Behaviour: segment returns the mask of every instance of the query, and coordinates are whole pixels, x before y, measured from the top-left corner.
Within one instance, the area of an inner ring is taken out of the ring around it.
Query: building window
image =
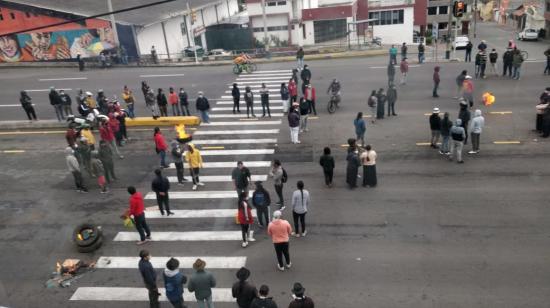
[[[286,5],[286,1],[278,1],[277,4],[279,6],[285,6]]]
[[[11,19],[15,19],[15,14],[12,12],[10,12],[10,15]]]
[[[282,26],[277,26],[267,27],[267,31],[269,32],[276,31],[286,31],[288,30],[288,26],[286,25]],[[264,30],[264,28],[262,27],[254,27],[253,30],[253,32],[263,32]]]
[[[369,12],[369,19],[376,19],[378,20],[368,23],[371,25],[382,25],[403,24],[404,22],[404,10],[393,10],[391,11],[390,11]]]
[[[269,6],[285,6],[287,1],[285,0],[281,0],[277,1],[270,1],[266,2],[266,5]]]
[[[277,2],[267,2],[266,5],[269,6],[276,6],[277,4]]]
[[[437,7],[428,7],[428,15],[437,15]]]
[[[442,15],[447,15],[448,13],[448,6],[439,6],[439,14]]]

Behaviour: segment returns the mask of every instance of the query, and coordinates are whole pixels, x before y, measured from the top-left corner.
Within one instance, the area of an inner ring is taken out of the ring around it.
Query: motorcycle
[[[331,112],[331,114],[335,112],[338,107],[339,109],[339,105],[338,105],[341,100],[341,97],[339,92],[337,93],[332,93],[329,101],[327,109],[330,114]]]

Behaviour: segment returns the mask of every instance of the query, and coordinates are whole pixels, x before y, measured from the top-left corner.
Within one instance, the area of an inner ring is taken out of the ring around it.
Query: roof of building
[[[138,25],[146,25],[170,18],[170,17],[180,15],[187,10],[186,5],[188,1],[192,9],[196,9],[222,2],[222,0],[177,0],[171,2],[137,10],[116,14],[115,19],[119,22]],[[10,0],[9,2],[68,13],[76,15],[87,16],[108,12],[107,4],[107,0],[73,0],[69,1],[65,0]],[[122,9],[162,1],[160,0],[114,0],[112,3],[114,11]],[[109,18],[107,16],[102,18]]]

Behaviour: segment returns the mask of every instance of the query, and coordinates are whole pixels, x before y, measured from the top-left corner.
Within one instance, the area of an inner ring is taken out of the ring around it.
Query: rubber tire
[[[239,75],[242,71],[239,66],[235,65],[234,67],[233,65],[233,73],[238,75],[238,73]]]
[[[257,65],[254,63],[250,63],[249,65],[251,68],[252,72],[257,71]]]
[[[93,252],[101,247],[103,242],[103,236],[99,237],[97,237],[97,239],[92,245],[84,247],[78,247],[77,245],[77,251],[81,253],[88,253]]]
[[[247,68],[245,68],[247,73],[249,73],[249,74],[253,72],[253,70],[250,64],[245,67]]]
[[[335,112],[336,110],[336,103],[333,103],[330,99],[327,107],[327,111],[331,114]]]
[[[94,225],[87,223],[83,223],[79,225],[73,230],[72,237],[73,242],[78,246],[76,247],[87,247],[93,245],[97,240],[103,236],[102,231],[101,229]],[[77,234],[83,229],[92,229],[96,236],[91,238],[87,240],[80,240],[77,238]]]

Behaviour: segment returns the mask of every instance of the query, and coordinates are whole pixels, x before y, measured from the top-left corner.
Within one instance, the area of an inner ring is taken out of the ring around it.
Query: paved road
[[[314,200],[308,214],[309,232],[307,238],[293,239],[291,245],[293,268],[283,273],[277,271],[272,247],[264,232],[255,227],[257,241],[243,250],[239,240],[156,241],[147,245],[154,258],[169,256],[193,257],[200,256],[220,257],[225,261],[212,270],[218,279],[218,288],[229,288],[234,281],[235,268],[243,262],[252,270],[251,280],[257,285],[268,283],[279,305],[285,308],[289,300],[292,282],[301,281],[320,307],[544,307],[550,299],[548,261],[550,211],[547,206],[547,184],[550,173],[546,160],[550,151],[547,141],[533,135],[534,108],[539,94],[549,82],[541,75],[539,63],[525,63],[523,80],[515,81],[493,77],[476,81],[476,98],[485,90],[492,90],[498,99],[494,106],[485,109],[486,127],[482,136],[481,153],[475,157],[466,156],[464,165],[449,162],[431,148],[421,145],[429,136],[427,113],[436,105],[456,118],[459,106],[454,98],[454,77],[462,69],[474,70],[471,65],[462,63],[442,64],[442,87],[439,100],[431,98],[431,75],[434,63],[411,68],[409,83],[399,88],[398,116],[368,124],[367,139],[378,152],[379,187],[349,191],[345,186],[345,140],[353,135],[352,119],[358,111],[367,112],[366,92],[386,85],[384,65],[386,58],[312,61],[313,84],[318,86],[318,119],[311,120],[310,132],[301,136],[302,145],[290,145],[286,122],[263,125],[234,118],[217,118],[212,121],[253,124],[198,127],[195,139],[213,142],[212,146],[224,146],[224,150],[274,150],[274,154],[232,155],[205,155],[205,162],[265,161],[280,158],[289,174],[289,183],[284,191],[287,202],[296,180],[303,179]],[[120,179],[105,196],[95,188],[87,196],[73,192],[71,177],[67,174],[62,150],[66,146],[62,134],[0,134],[0,185],[3,189],[0,211],[1,282],[0,305],[12,307],[133,307],[147,304],[103,299],[98,301],[69,301],[83,287],[112,288],[105,295],[116,296],[113,287],[142,288],[142,282],[137,270],[132,268],[99,269],[82,277],[69,288],[52,290],[42,287],[57,261],[72,257],[94,260],[104,257],[135,257],[140,249],[131,241],[113,241],[118,233],[126,231],[118,217],[127,205],[126,185],[135,185],[144,193],[149,192],[152,172],[158,164],[149,130],[130,130],[132,141],[122,149],[126,159],[116,161],[116,170]],[[216,217],[163,219],[150,217],[153,234],[168,231],[187,232],[194,231],[239,232],[231,217],[218,217],[226,211],[216,211]],[[228,107],[217,101],[236,77],[222,68],[203,68],[199,73],[187,68],[183,80],[207,92],[215,107]],[[75,251],[69,238],[75,223],[89,219],[104,226],[106,244],[94,254],[82,255]],[[234,209],[233,199],[200,199],[186,185],[172,190],[191,194],[191,199],[172,199],[173,208],[179,210],[225,210]],[[328,145],[333,149],[337,165],[334,189],[325,189],[317,161],[322,148]],[[324,88],[334,76],[343,81],[344,102],[335,115],[326,114]],[[137,70],[110,72],[92,72],[91,88],[113,83],[112,91],[121,87],[117,82],[133,76],[138,84]],[[230,182],[208,182],[203,191],[232,191]],[[216,167],[203,169],[204,176],[228,176],[231,169]],[[261,66],[264,71],[290,69],[288,63]],[[277,139],[260,143],[239,143],[228,139]],[[253,175],[266,176],[268,167],[252,167]],[[228,130],[255,130],[250,134],[226,134]],[[519,144],[494,144],[495,141],[519,141]],[[216,307],[234,307],[233,303],[218,303]],[[146,200],[147,207],[155,207],[154,200]],[[227,115],[229,111],[219,110],[212,114]],[[281,130],[263,134],[259,129]],[[492,111],[504,111],[512,113],[486,114]],[[274,194],[270,180],[265,186]],[[18,153],[6,153],[7,150],[25,150]],[[286,209],[285,217],[291,220],[290,210]],[[165,85],[161,78],[152,82]],[[171,168],[167,175],[175,176]]]

